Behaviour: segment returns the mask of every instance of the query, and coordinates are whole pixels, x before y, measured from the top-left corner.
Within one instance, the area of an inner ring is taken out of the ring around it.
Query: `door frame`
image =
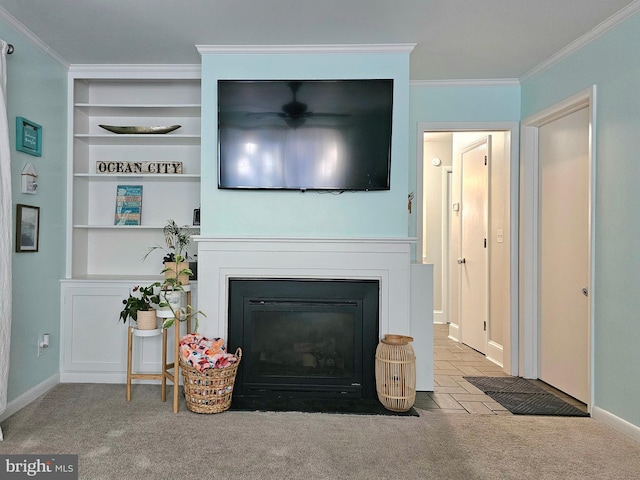
[[[434,311],[434,319],[440,319],[439,323],[450,324],[450,259],[451,223],[452,219],[451,210],[449,203],[451,198],[452,186],[452,173],[453,171],[451,166],[444,166],[442,169],[442,221],[443,226],[442,233],[442,253],[441,257],[442,267],[442,311]],[[420,210],[422,210],[422,202],[420,202]]]
[[[521,160],[521,241],[522,263],[521,273],[522,295],[522,319],[521,370],[524,378],[538,378],[539,328],[539,247],[540,230],[539,219],[539,163],[538,159],[539,141],[539,127],[586,107],[589,108],[589,202],[588,206],[589,224],[589,277],[588,281],[589,295],[588,313],[589,317],[588,347],[589,351],[588,380],[589,401],[587,405],[590,411],[594,396],[594,358],[593,338],[594,324],[594,296],[595,262],[594,253],[595,211],[596,93],[596,86],[594,85],[570,97],[524,119],[521,128],[522,145]]]
[[[424,176],[423,159],[424,154],[423,133],[428,132],[483,132],[504,131],[510,133],[510,254],[509,329],[504,332],[503,357],[503,369],[505,373],[512,375],[519,375],[520,361],[519,331],[520,326],[519,317],[519,235],[520,195],[519,191],[520,173],[520,122],[418,122],[416,133],[417,148],[416,161],[416,202],[417,230],[416,258],[422,259],[423,199],[423,180]]]

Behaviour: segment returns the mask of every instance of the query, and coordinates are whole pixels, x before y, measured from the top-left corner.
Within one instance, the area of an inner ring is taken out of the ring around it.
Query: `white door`
[[[539,329],[539,362],[538,375],[541,380],[586,403],[589,399],[589,305],[588,293],[589,277],[589,108],[584,108],[539,127],[540,220]]]
[[[488,173],[489,137],[462,150],[461,166],[462,172],[461,205],[461,236],[460,255],[458,259],[460,286],[460,328],[461,342],[482,353],[486,353],[488,314],[488,191]]]

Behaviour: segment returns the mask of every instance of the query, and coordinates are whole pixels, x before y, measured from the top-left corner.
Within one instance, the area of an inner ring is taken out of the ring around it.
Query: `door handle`
[[[466,259],[463,257],[459,258],[458,257],[457,262],[458,264],[462,264],[466,263]]]
[[[582,288],[582,294],[586,297],[588,297],[589,296],[589,292],[587,288]]]

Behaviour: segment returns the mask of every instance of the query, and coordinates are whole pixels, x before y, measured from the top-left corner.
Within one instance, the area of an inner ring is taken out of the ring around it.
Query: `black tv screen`
[[[218,80],[219,157],[218,170],[218,188],[362,191],[367,190],[388,190],[390,186],[390,167],[393,97],[393,79],[367,79],[363,80]]]

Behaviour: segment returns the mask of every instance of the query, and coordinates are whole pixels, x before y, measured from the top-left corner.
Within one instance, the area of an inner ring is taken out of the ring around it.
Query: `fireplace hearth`
[[[374,365],[379,328],[379,282],[375,280],[231,278],[229,282],[228,343],[230,351],[239,346],[243,348],[243,360],[239,369],[234,390],[234,399],[241,401],[263,398],[320,399],[331,401],[346,399],[354,401],[376,399]]]

